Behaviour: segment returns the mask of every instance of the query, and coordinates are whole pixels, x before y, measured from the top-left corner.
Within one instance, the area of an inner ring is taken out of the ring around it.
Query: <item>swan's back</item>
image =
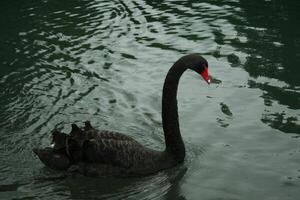
[[[80,128],[74,124],[72,126],[72,130],[69,135],[56,131],[53,134],[53,140],[54,148],[46,150],[44,149],[34,151],[46,165],[52,168],[63,168],[60,166],[55,166],[64,163],[69,163],[64,165],[67,170],[74,172],[78,172],[86,175],[109,176],[120,176],[141,175],[150,174],[165,168],[166,163],[165,154],[164,152],[156,151],[148,148],[142,145],[137,141],[130,137],[120,133],[111,131],[101,131],[93,128],[87,121],[84,128]]]

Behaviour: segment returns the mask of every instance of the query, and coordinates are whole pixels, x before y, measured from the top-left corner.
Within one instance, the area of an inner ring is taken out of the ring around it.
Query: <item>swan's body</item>
[[[100,131],[93,128],[89,122],[85,122],[85,128],[80,128],[73,124],[71,133],[68,135],[57,131],[53,133],[53,138],[54,148],[49,147],[42,149],[35,149],[33,150],[45,165],[55,169],[66,170],[73,172],[78,172],[85,175],[92,176],[138,176],[151,174],[164,169],[169,168],[183,162],[185,157],[185,147],[180,133],[177,108],[177,91],[179,79],[185,70],[189,68],[201,74],[205,80],[209,83],[208,73],[207,71],[208,65],[206,60],[197,54],[192,54],[180,58],[170,69],[166,77],[163,90],[162,105],[162,118],[166,147],[164,151],[157,151],[144,146],[132,138],[123,134],[109,131]]]

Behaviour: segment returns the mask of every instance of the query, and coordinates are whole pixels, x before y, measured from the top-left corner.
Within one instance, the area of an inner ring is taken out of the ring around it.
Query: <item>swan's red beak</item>
[[[208,67],[205,67],[204,71],[201,73],[201,75],[205,81],[209,84],[210,84],[210,79],[208,73]]]

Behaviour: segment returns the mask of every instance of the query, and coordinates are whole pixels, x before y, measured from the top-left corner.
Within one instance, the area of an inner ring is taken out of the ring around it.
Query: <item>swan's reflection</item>
[[[68,177],[64,183],[66,187],[64,188],[68,188],[70,192],[70,197],[73,199],[184,199],[186,198],[182,195],[181,188],[182,179],[187,171],[187,167],[183,165],[158,173],[158,174],[146,177],[128,178],[92,178],[86,177],[79,175],[75,175]]]

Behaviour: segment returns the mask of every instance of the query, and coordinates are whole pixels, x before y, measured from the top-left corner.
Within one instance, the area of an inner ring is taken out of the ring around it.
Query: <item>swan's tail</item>
[[[83,145],[88,139],[88,131],[95,129],[91,125],[89,121],[86,120],[84,128],[79,128],[76,124],[72,124],[72,131],[68,134],[55,130],[52,133],[52,142],[50,147],[42,148],[34,148],[33,151],[45,165],[53,169],[64,170],[68,169],[71,165],[83,161]]]

